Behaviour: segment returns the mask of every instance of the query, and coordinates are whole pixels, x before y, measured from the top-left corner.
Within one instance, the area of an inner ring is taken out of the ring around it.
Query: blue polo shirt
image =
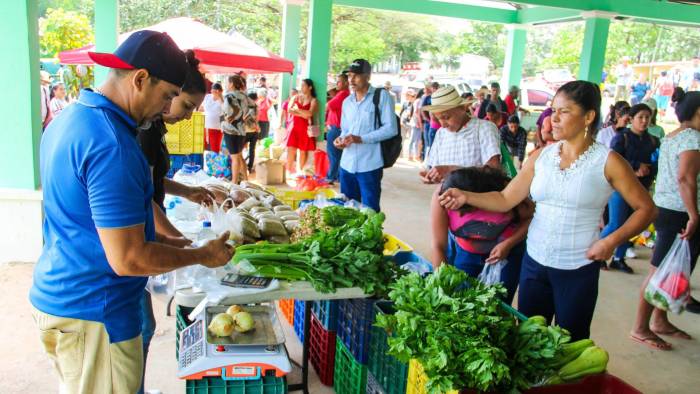
[[[29,295],[31,303],[39,310],[55,316],[103,322],[112,343],[134,338],[141,333],[141,313],[140,301],[148,278],[140,277],[118,276],[109,265],[96,228],[121,228],[144,224],[144,239],[148,241],[156,240],[151,201],[153,189],[149,167],[137,142],[135,121],[106,97],[85,89],[76,103],[66,108],[61,115],[53,120],[42,136],[40,151],[40,165],[45,217],[43,225],[44,247],[34,271],[33,284]]]

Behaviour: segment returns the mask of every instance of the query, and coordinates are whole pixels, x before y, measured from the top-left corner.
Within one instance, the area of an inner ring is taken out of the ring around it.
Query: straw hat
[[[422,107],[422,110],[432,112],[442,112],[456,107],[468,105],[474,103],[476,100],[472,98],[463,99],[453,86],[447,85],[436,90],[431,97],[431,105]]]
[[[49,83],[52,82],[52,78],[50,74],[46,71],[45,70],[41,70],[40,73],[40,80],[43,82]]]

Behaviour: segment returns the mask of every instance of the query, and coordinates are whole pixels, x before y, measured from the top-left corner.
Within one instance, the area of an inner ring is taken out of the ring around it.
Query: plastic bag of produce
[[[508,262],[507,260],[501,260],[493,264],[486,264],[478,278],[481,282],[487,285],[492,285],[502,283],[501,277],[501,273],[502,269]]]
[[[686,304],[689,300],[690,296],[690,287],[689,283],[690,273],[690,250],[688,241],[681,239],[679,234],[658,268],[649,281],[644,293],[645,300],[659,309],[680,313],[684,310]]]

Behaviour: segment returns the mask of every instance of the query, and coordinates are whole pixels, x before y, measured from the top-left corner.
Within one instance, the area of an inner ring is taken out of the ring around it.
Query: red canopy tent
[[[143,29],[164,32],[170,35],[182,50],[193,49],[200,62],[202,71],[210,73],[228,74],[243,71],[257,73],[282,72],[292,73],[294,69],[293,62],[270,52],[238,33],[226,34],[211,28],[199,22],[186,17],[180,17],[167,20]],[[59,60],[62,64],[85,65],[95,65],[86,53],[94,50],[94,44],[80,48],[66,51],[59,53]],[[123,42],[132,32],[119,35],[119,43]]]

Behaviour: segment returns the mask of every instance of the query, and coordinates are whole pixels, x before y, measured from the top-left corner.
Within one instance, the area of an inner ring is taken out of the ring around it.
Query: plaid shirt
[[[492,157],[500,155],[500,140],[497,129],[492,122],[476,118],[472,118],[460,131],[454,132],[444,128],[438,130],[434,141],[427,155],[425,164],[430,167],[447,165],[463,167],[484,166]]]
[[[504,143],[513,157],[517,157],[523,163],[527,142],[527,133],[524,128],[519,126],[517,132],[514,134],[509,130],[508,125],[506,125],[500,128],[500,135],[501,139]]]

